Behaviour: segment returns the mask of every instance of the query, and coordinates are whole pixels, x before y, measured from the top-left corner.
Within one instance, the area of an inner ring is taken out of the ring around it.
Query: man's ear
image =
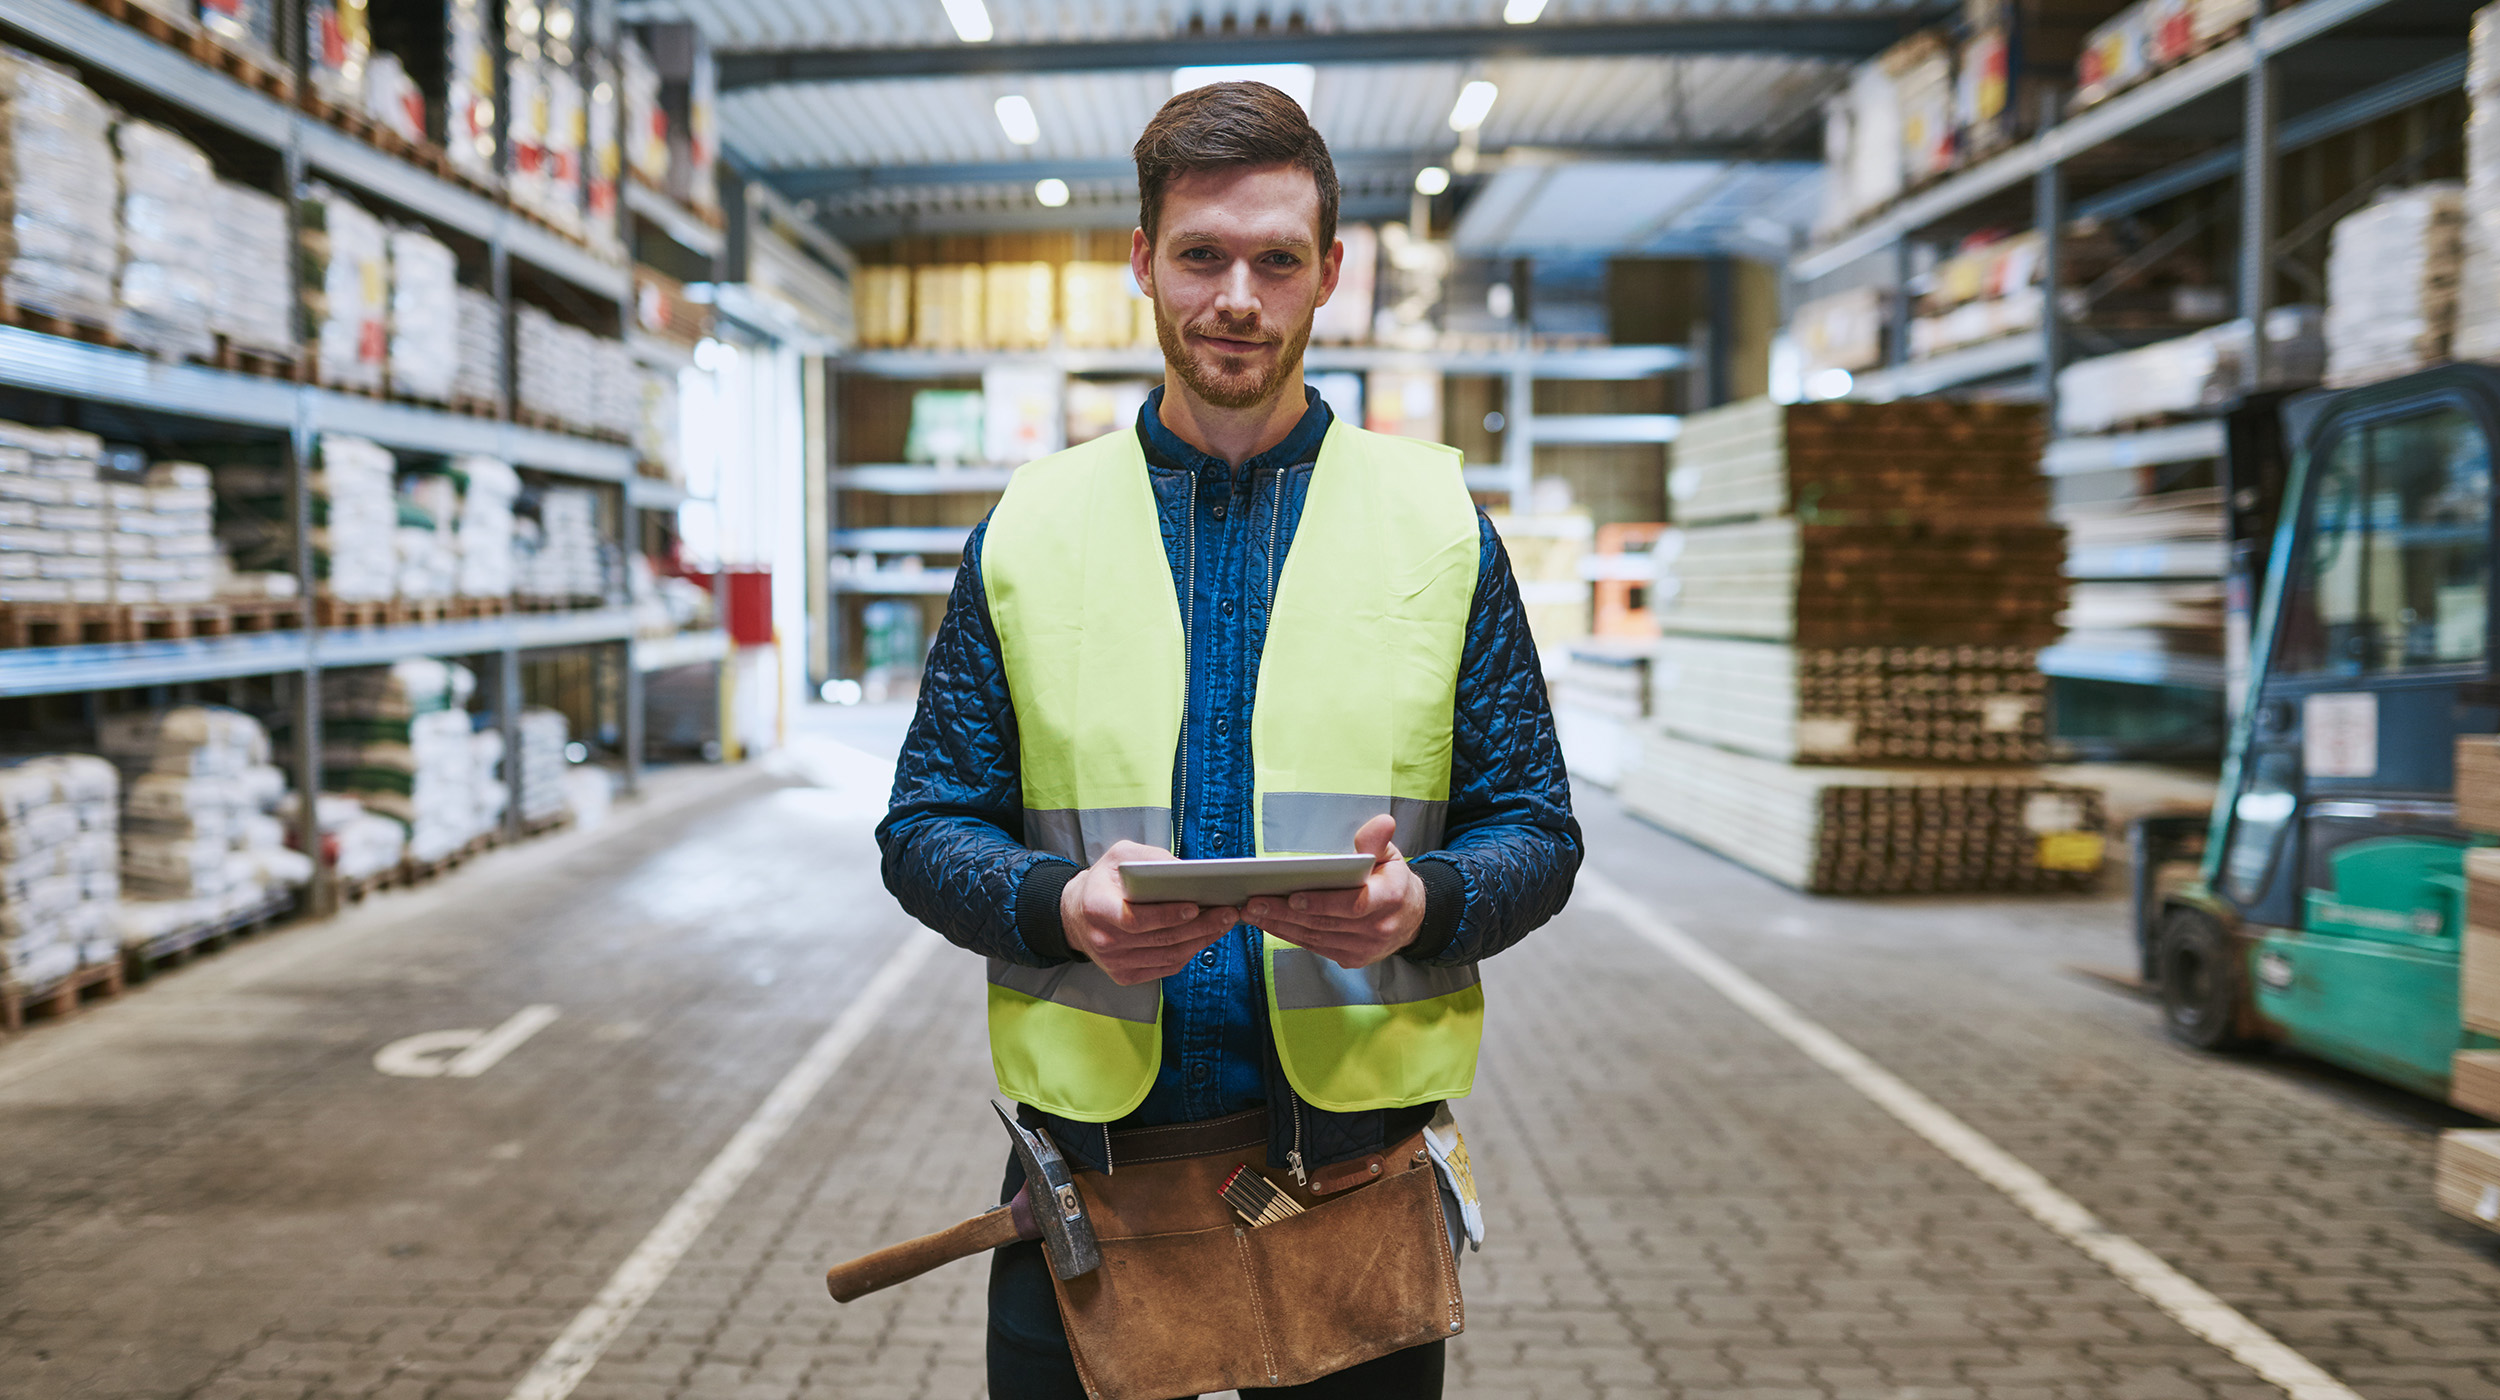
[[[1345,250],[1342,239],[1333,241],[1322,261],[1322,279],[1320,292],[1314,306],[1324,306],[1329,302],[1340,281]]]
[[[1133,230],[1130,262],[1132,274],[1140,291],[1150,300],[1154,299],[1152,245],[1143,229],[1139,227]]]

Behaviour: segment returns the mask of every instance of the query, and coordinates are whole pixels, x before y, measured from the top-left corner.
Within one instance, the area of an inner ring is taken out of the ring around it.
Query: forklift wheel
[[[2173,909],[2164,915],[2159,928],[2156,953],[2166,1024],[2173,1038],[2206,1051],[2226,1050],[2240,1044],[2239,1025],[2244,983],[2241,954],[2213,919],[2189,909]]]

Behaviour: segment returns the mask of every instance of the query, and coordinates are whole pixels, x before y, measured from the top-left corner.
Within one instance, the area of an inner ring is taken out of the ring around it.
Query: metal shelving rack
[[[2051,231],[2042,259],[2043,324],[2032,331],[1918,360],[1906,359],[1907,291],[1895,316],[1891,363],[1856,377],[1850,396],[1883,401],[1959,390],[2037,397],[2055,422],[2057,372],[2069,361],[2070,331],[2059,319],[2057,235],[2074,221],[2130,214],[2200,188],[2237,180],[2240,231],[2234,280],[2238,315],[2255,323],[2272,306],[2277,238],[2273,220],[2281,157],[2463,86],[2468,5],[2442,0],[2304,0],[2259,16],[2244,33],[1915,194],[1792,260],[1791,277],[1819,280],[1875,257],[1891,257],[1894,280],[1906,284],[1911,240],[1924,232],[2007,212],[2028,184],[2032,227]],[[2043,471],[2053,477],[2216,460],[2224,451],[2220,421],[2190,421],[2133,432],[2054,439],[2044,454]],[[2237,141],[2075,199],[2069,189],[2069,165],[2115,142],[2179,126],[2191,113],[2219,116],[2237,84]],[[2221,661],[2148,652],[2115,653],[2060,645],[2043,650],[2041,668],[2051,676],[2224,691],[2229,679]],[[2101,550],[2068,563],[2076,577],[2219,580],[2224,569],[2220,549]],[[2360,81],[2368,85],[2316,102],[2308,84],[2288,84],[2281,70],[2287,58],[2326,58],[2320,41],[2339,41],[2356,21],[2386,30],[2334,49],[2331,93]],[[2264,371],[2251,365],[2251,388]]]
[[[1552,350],[1409,351],[1384,348],[1313,346],[1305,353],[1306,372],[1408,370],[1503,380],[1503,458],[1499,464],[1466,469],[1467,485],[1475,492],[1525,500],[1533,480],[1536,444],[1640,444],[1673,442],[1680,425],[1678,414],[1536,414],[1533,387],[1537,380],[1632,380],[1689,369],[1692,353],[1681,346],[1623,346]],[[1069,375],[1119,375],[1160,379],[1165,369],[1160,352],[1142,349],[1031,352],[940,352],[889,350],[852,353],[828,362],[834,372],[903,380],[977,377],[985,368],[1052,368]],[[1014,469],[862,463],[836,465],[829,471],[829,504],[843,492],[891,495],[1003,492]],[[828,509],[831,550],[960,558],[967,527],[844,528],[836,505]],[[952,588],[954,567],[895,570],[871,579],[849,576],[830,580],[831,594],[872,597],[945,596]]]
[[[648,659],[635,639],[632,609],[621,607],[373,628],[321,628],[314,614],[308,519],[310,465],[319,433],[338,430],[411,452],[491,455],[531,470],[619,487],[620,519],[637,510],[672,510],[686,498],[682,489],[638,475],[633,450],[610,442],[196,365],[166,363],[127,351],[0,326],[0,386],[170,418],[284,434],[295,470],[297,570],[307,614],[301,631],[173,641],[0,650],[0,696],[34,696],[278,675],[296,676],[295,765],[299,787],[318,788],[322,671],[431,656],[476,658],[503,715],[509,751],[516,754],[521,654],[545,649],[593,647],[624,676],[622,754],[628,791],[639,782],[643,743],[641,675],[689,647],[672,639]],[[494,201],[363,143],[73,0],[12,0],[0,13],[0,33],[141,93],[275,156],[284,198],[315,174],[484,245],[509,336],[514,261],[568,285],[592,305],[613,306],[619,333],[631,327],[631,265],[570,241]],[[640,219],[716,265],[723,244],[720,232],[628,180],[625,219]],[[316,909],[331,899],[326,868],[313,896]],[[517,792],[507,820],[518,821]],[[305,849],[320,848],[308,828]]]

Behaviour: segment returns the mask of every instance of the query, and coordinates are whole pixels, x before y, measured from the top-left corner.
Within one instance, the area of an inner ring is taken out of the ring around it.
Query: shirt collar
[[[1201,451],[1176,435],[1161,419],[1159,411],[1165,389],[1157,385],[1141,410],[1138,423],[1139,437],[1151,465],[1228,476],[1234,469],[1222,459]],[[1297,466],[1314,460],[1334,417],[1315,387],[1305,384],[1306,411],[1296,425],[1279,444],[1245,461],[1238,470],[1245,476],[1265,468]]]

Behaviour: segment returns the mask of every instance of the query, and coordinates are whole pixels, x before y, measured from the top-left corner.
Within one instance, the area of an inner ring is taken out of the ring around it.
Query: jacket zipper
[[[1288,1154],[1288,1164],[1298,1184],[1308,1188],[1309,1182],[1302,1151],[1303,1141],[1303,1120],[1299,1095],[1288,1084],[1288,1097],[1293,1126],[1293,1145]]]
[[[1115,1165],[1112,1152],[1112,1135],[1109,1123],[1100,1125],[1103,1136],[1103,1145],[1104,1175],[1108,1176],[1114,1173]]]
[[[1182,854],[1188,796],[1188,712],[1194,656],[1195,540],[1196,527],[1195,504],[1198,487],[1197,471],[1190,472],[1186,510],[1184,588],[1184,667],[1182,691],[1183,717],[1172,837],[1175,857]]]
[[[1286,472],[1281,466],[1277,472],[1271,507],[1269,549],[1266,561],[1266,606],[1268,621],[1272,623],[1277,569],[1277,551],[1281,528],[1281,508]],[[1299,1095],[1288,1085],[1289,1109],[1293,1124],[1293,1143],[1288,1155],[1288,1164],[1297,1182],[1307,1189],[1309,1181],[1303,1155],[1303,1120]]]

